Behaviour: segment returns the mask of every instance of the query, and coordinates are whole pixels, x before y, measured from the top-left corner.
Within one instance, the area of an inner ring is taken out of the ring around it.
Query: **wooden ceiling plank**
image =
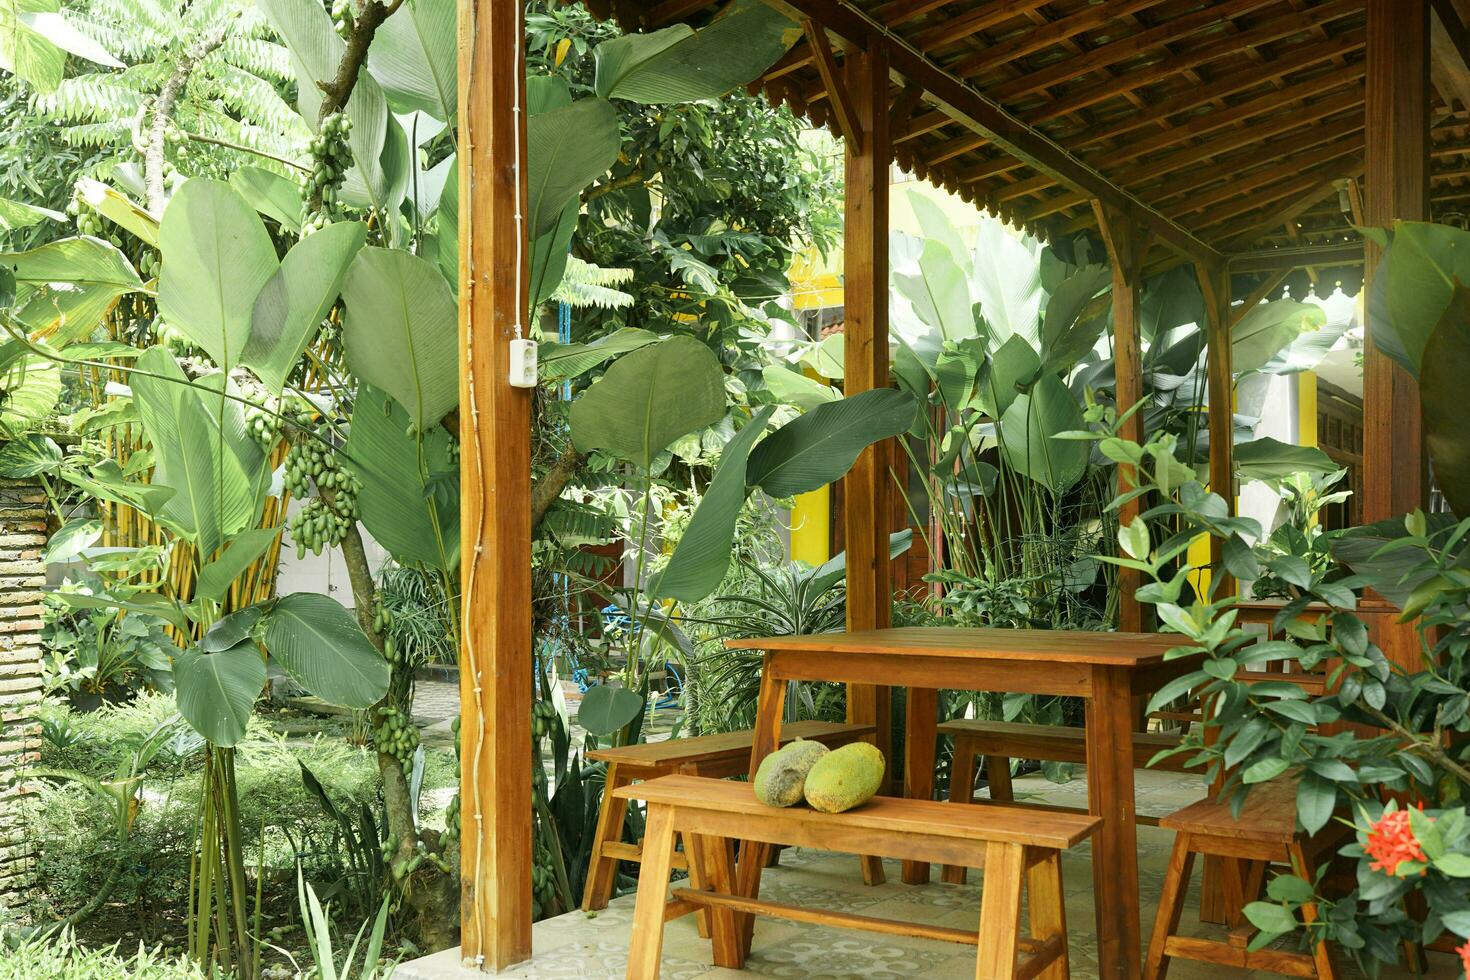
[[[1255,184],[1251,189],[1252,193],[1239,200],[1226,199],[1222,202],[1214,202],[1206,216],[1208,223],[1199,227],[1213,227],[1238,216],[1258,209],[1262,205],[1258,194],[1271,196],[1276,186],[1288,186],[1280,178],[1294,178],[1293,190],[1305,180],[1305,186],[1310,186],[1312,182],[1309,178],[1325,169],[1330,169],[1338,159],[1362,153],[1362,143],[1359,139],[1343,143],[1336,144],[1323,150],[1317,160],[1323,165],[1305,173],[1299,168],[1275,175],[1277,180]]]
[[[966,171],[961,172],[960,177],[961,182],[967,184],[975,183],[1001,175],[1022,167],[1023,163],[1005,154],[1001,154],[985,161]]]
[[[1260,164],[1269,164],[1268,169],[1280,171],[1282,176],[1289,176],[1309,168],[1315,160],[1320,163],[1323,143],[1336,143],[1343,141],[1358,148],[1362,146],[1363,117],[1353,115],[1337,123],[1313,128],[1297,136],[1260,147],[1249,147],[1241,153],[1220,160],[1206,173],[1192,173],[1149,191],[1149,198],[1174,213],[1165,203],[1181,196],[1189,195],[1189,211],[1197,210],[1208,202],[1227,199],[1231,195],[1215,198],[1216,191],[1196,192],[1216,180],[1226,178],[1225,190],[1254,179],[1260,172],[1244,172],[1247,168]]]
[[[1028,114],[1028,118],[1037,123],[1053,119],[1165,79],[1248,47],[1252,48],[1277,41],[1303,31],[1306,25],[1320,25],[1361,12],[1361,1],[1341,0],[1314,8],[1302,14],[1277,17],[1254,26],[1228,38],[1203,45],[1135,71],[1118,76],[1112,83],[1083,87],[1080,91],[1063,96],[1036,114]],[[1307,54],[1298,54],[1294,60],[1279,69],[1279,75],[1349,53],[1364,46],[1364,32],[1354,31],[1337,40],[1307,45]],[[1257,84],[1266,79],[1258,68],[1212,80],[1206,96],[1191,92],[1194,101],[1181,107],[1186,108],[1238,90],[1241,83],[1251,81]],[[1158,106],[1150,108],[1150,116],[1168,115],[1182,110]],[[1261,66],[1274,69],[1285,57]]]
[[[1046,49],[1066,39],[1103,26],[1110,20],[1157,5],[1164,0],[1109,0],[1107,4],[1090,5],[1079,12],[1052,22],[1044,27],[1029,30],[961,59],[946,69],[959,77],[967,78],[1009,63],[1014,60]]]
[[[987,93],[999,101],[1007,102],[1081,76],[1146,52],[1160,45],[1181,40],[1199,31],[1218,26],[1223,19],[1244,15],[1272,3],[1277,0],[1225,0],[1220,3],[1175,18],[1138,33],[1098,47],[1079,57],[1069,58],[1047,67],[1026,73],[1016,80],[991,88]],[[1229,46],[1229,50],[1238,51],[1249,45],[1242,42]],[[1238,35],[1227,40],[1234,42]]]
[[[1271,230],[1287,222],[1295,221],[1297,217],[1324,199],[1335,194],[1343,178],[1360,176],[1363,170],[1363,160],[1359,157],[1342,163],[1338,173],[1326,175],[1316,184],[1289,203],[1259,218],[1248,218],[1219,229],[1215,240],[1222,242],[1226,251],[1241,251]]]
[[[1233,254],[1228,259],[1231,272],[1239,274],[1285,271],[1289,271],[1309,265],[1321,266],[1359,264],[1363,261],[1363,246],[1361,241],[1321,246],[1307,246],[1292,248],[1259,249]]]
[[[909,38],[910,43],[922,50],[928,51],[943,47],[971,37],[1016,17],[1024,15],[1046,5],[1052,0],[995,0],[986,4],[977,4],[975,9],[918,31]]]
[[[1462,107],[1470,110],[1470,32],[1452,0],[1431,0],[1431,55],[1433,66],[1432,77],[1438,82],[1442,82],[1449,91],[1443,94],[1458,98]]]

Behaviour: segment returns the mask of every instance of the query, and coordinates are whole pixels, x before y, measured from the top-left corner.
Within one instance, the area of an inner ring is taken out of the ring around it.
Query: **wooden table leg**
[[[753,779],[761,761],[778,747],[781,721],[787,689],[786,680],[775,677],[772,654],[767,653],[764,659],[752,745],[749,775]],[[769,845],[746,840],[742,845],[736,875],[735,890],[738,895],[749,898],[758,897],[761,875],[766,864]],[[753,936],[754,916],[749,913],[735,913],[742,957],[748,955]]]
[[[642,855],[627,970],[627,980],[655,980],[659,974],[664,927],[664,914],[671,867],[674,831],[674,812],[670,806],[650,805]]]
[[[931,800],[933,796],[934,772],[936,761],[938,691],[931,688],[908,688],[905,712],[905,736],[904,797],[912,799]],[[931,869],[928,863],[904,861],[901,880],[909,884],[923,884],[929,882]]]
[[[1086,708],[1086,738],[1089,811],[1104,821],[1092,840],[1095,901],[1100,980],[1137,980],[1140,975],[1140,929],[1134,774],[1132,752],[1132,691],[1126,670],[1099,665],[1092,670],[1092,693]]]
[[[582,907],[583,911],[596,911],[606,907],[614,891],[618,860],[603,855],[603,844],[620,842],[623,834],[629,802],[614,797],[614,791],[633,781],[626,768],[615,762],[609,762],[606,768],[604,792],[597,821],[589,872],[585,883]]]

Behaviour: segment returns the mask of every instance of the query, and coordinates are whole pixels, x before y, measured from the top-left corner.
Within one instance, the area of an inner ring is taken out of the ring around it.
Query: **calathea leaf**
[[[420,111],[445,122],[453,121],[456,115],[458,79],[456,13],[455,0],[406,0],[402,7],[379,27],[373,38],[369,54],[368,69],[380,84],[393,107],[400,112]]]
[[[746,474],[749,453],[777,407],[767,405],[724,447],[714,475],[666,566],[654,582],[652,594],[692,603],[707,596],[722,582],[730,563],[737,520],[747,496]]]
[[[276,173],[258,167],[242,166],[233,171],[230,176],[230,186],[258,212],[273,219],[286,231],[295,234],[300,234],[301,189],[295,181]]]
[[[160,230],[163,265],[159,286],[158,307],[163,318],[205,351],[225,371],[238,364],[251,334],[252,311],[258,296],[279,267],[274,246],[258,214],[224,182],[194,177],[176,192],[165,211]]]
[[[377,702],[387,690],[390,668],[347,609],[331,597],[313,593],[293,593],[278,600],[265,616],[264,644],[273,659],[307,690],[330,703],[353,708],[367,708]]]
[[[598,448],[650,470],[656,457],[679,438],[719,422],[725,415],[723,372],[716,357],[706,345],[688,336],[679,336],[635,350],[619,359],[571,406],[570,425],[574,444],[583,453]]]
[[[407,410],[411,421],[421,431],[439,422],[459,401],[459,338],[457,305],[451,287],[433,264],[404,250],[367,247],[360,250],[350,266],[341,290],[346,306],[343,337],[349,369],[361,379],[385,391]]]
[[[1058,493],[1074,485],[1085,473],[1089,452],[1089,443],[1053,438],[1058,434],[1085,428],[1085,422],[1074,398],[1064,383],[1054,375],[1046,374],[1036,383],[1028,394],[1018,395],[1005,412],[1001,425],[1003,450],[1012,467]]]
[[[533,240],[552,232],[567,204],[578,197],[583,189],[609,170],[617,159],[621,144],[618,115],[612,105],[603,99],[584,99],[528,118],[527,127],[527,188],[529,207],[529,234]]]
[[[912,424],[918,403],[908,393],[886,388],[874,389],[821,405],[777,430],[752,452],[747,472],[747,482],[773,497],[786,498],[814,490],[838,479],[849,470],[863,449],[875,442],[904,433]]]
[[[255,643],[247,639],[222,652],[206,653],[196,648],[184,651],[174,658],[173,677],[179,713],[201,735],[216,746],[231,747],[243,739],[254,704],[265,684],[267,673],[266,664]]]
[[[46,333],[50,346],[58,348],[90,334],[121,295],[144,288],[141,279],[121,251],[109,243],[89,236],[57,240],[21,253],[0,253],[0,264],[13,275],[15,290],[12,315],[33,334]]]
[[[280,526],[245,530],[232,537],[219,557],[206,563],[200,570],[196,587],[196,595],[216,602],[222,601],[234,580],[248,569],[276,540],[281,530]]]
[[[353,221],[334,223],[298,242],[259,292],[252,307],[248,341],[238,356],[239,363],[249,366],[270,390],[279,395],[289,374],[336,301],[349,266],[367,238],[367,225]]]

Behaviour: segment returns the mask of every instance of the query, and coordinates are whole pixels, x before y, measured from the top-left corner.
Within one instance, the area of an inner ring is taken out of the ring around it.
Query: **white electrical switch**
[[[530,339],[517,338],[510,341],[510,359],[509,384],[516,387],[531,388],[537,386],[537,343]]]

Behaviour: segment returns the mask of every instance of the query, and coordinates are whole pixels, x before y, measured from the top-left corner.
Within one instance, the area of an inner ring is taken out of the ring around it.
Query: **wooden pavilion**
[[[888,169],[893,162],[1043,236],[1096,229],[1112,259],[1119,404],[1141,398],[1138,304],[1141,278],[1175,264],[1196,268],[1210,316],[1211,483],[1232,485],[1229,336],[1233,299],[1255,304],[1294,269],[1362,262],[1371,278],[1378,250],[1352,229],[1401,219],[1462,221],[1470,183],[1470,0],[771,0],[804,29],[794,47],[751,86],[844,137],[846,158],[846,392],[888,385]],[[529,391],[509,386],[509,345],[521,320],[529,254],[521,228],[525,142],[521,4],[516,0],[461,0],[461,236],[464,642],[462,679],[463,953],[488,971],[506,968],[531,954],[531,679]],[[1428,492],[1415,383],[1375,349],[1370,321],[1365,359],[1364,518],[1383,519],[1420,507]],[[888,482],[870,449],[845,480],[850,630],[888,626],[890,593],[886,526]],[[724,0],[584,0],[597,13],[635,31],[708,20]],[[1368,607],[1381,647],[1401,663],[1418,654],[1414,636]],[[887,700],[877,688],[861,688],[848,699],[852,720],[886,726]],[[1139,628],[1140,610],[1131,601],[1123,609],[1123,628]]]

